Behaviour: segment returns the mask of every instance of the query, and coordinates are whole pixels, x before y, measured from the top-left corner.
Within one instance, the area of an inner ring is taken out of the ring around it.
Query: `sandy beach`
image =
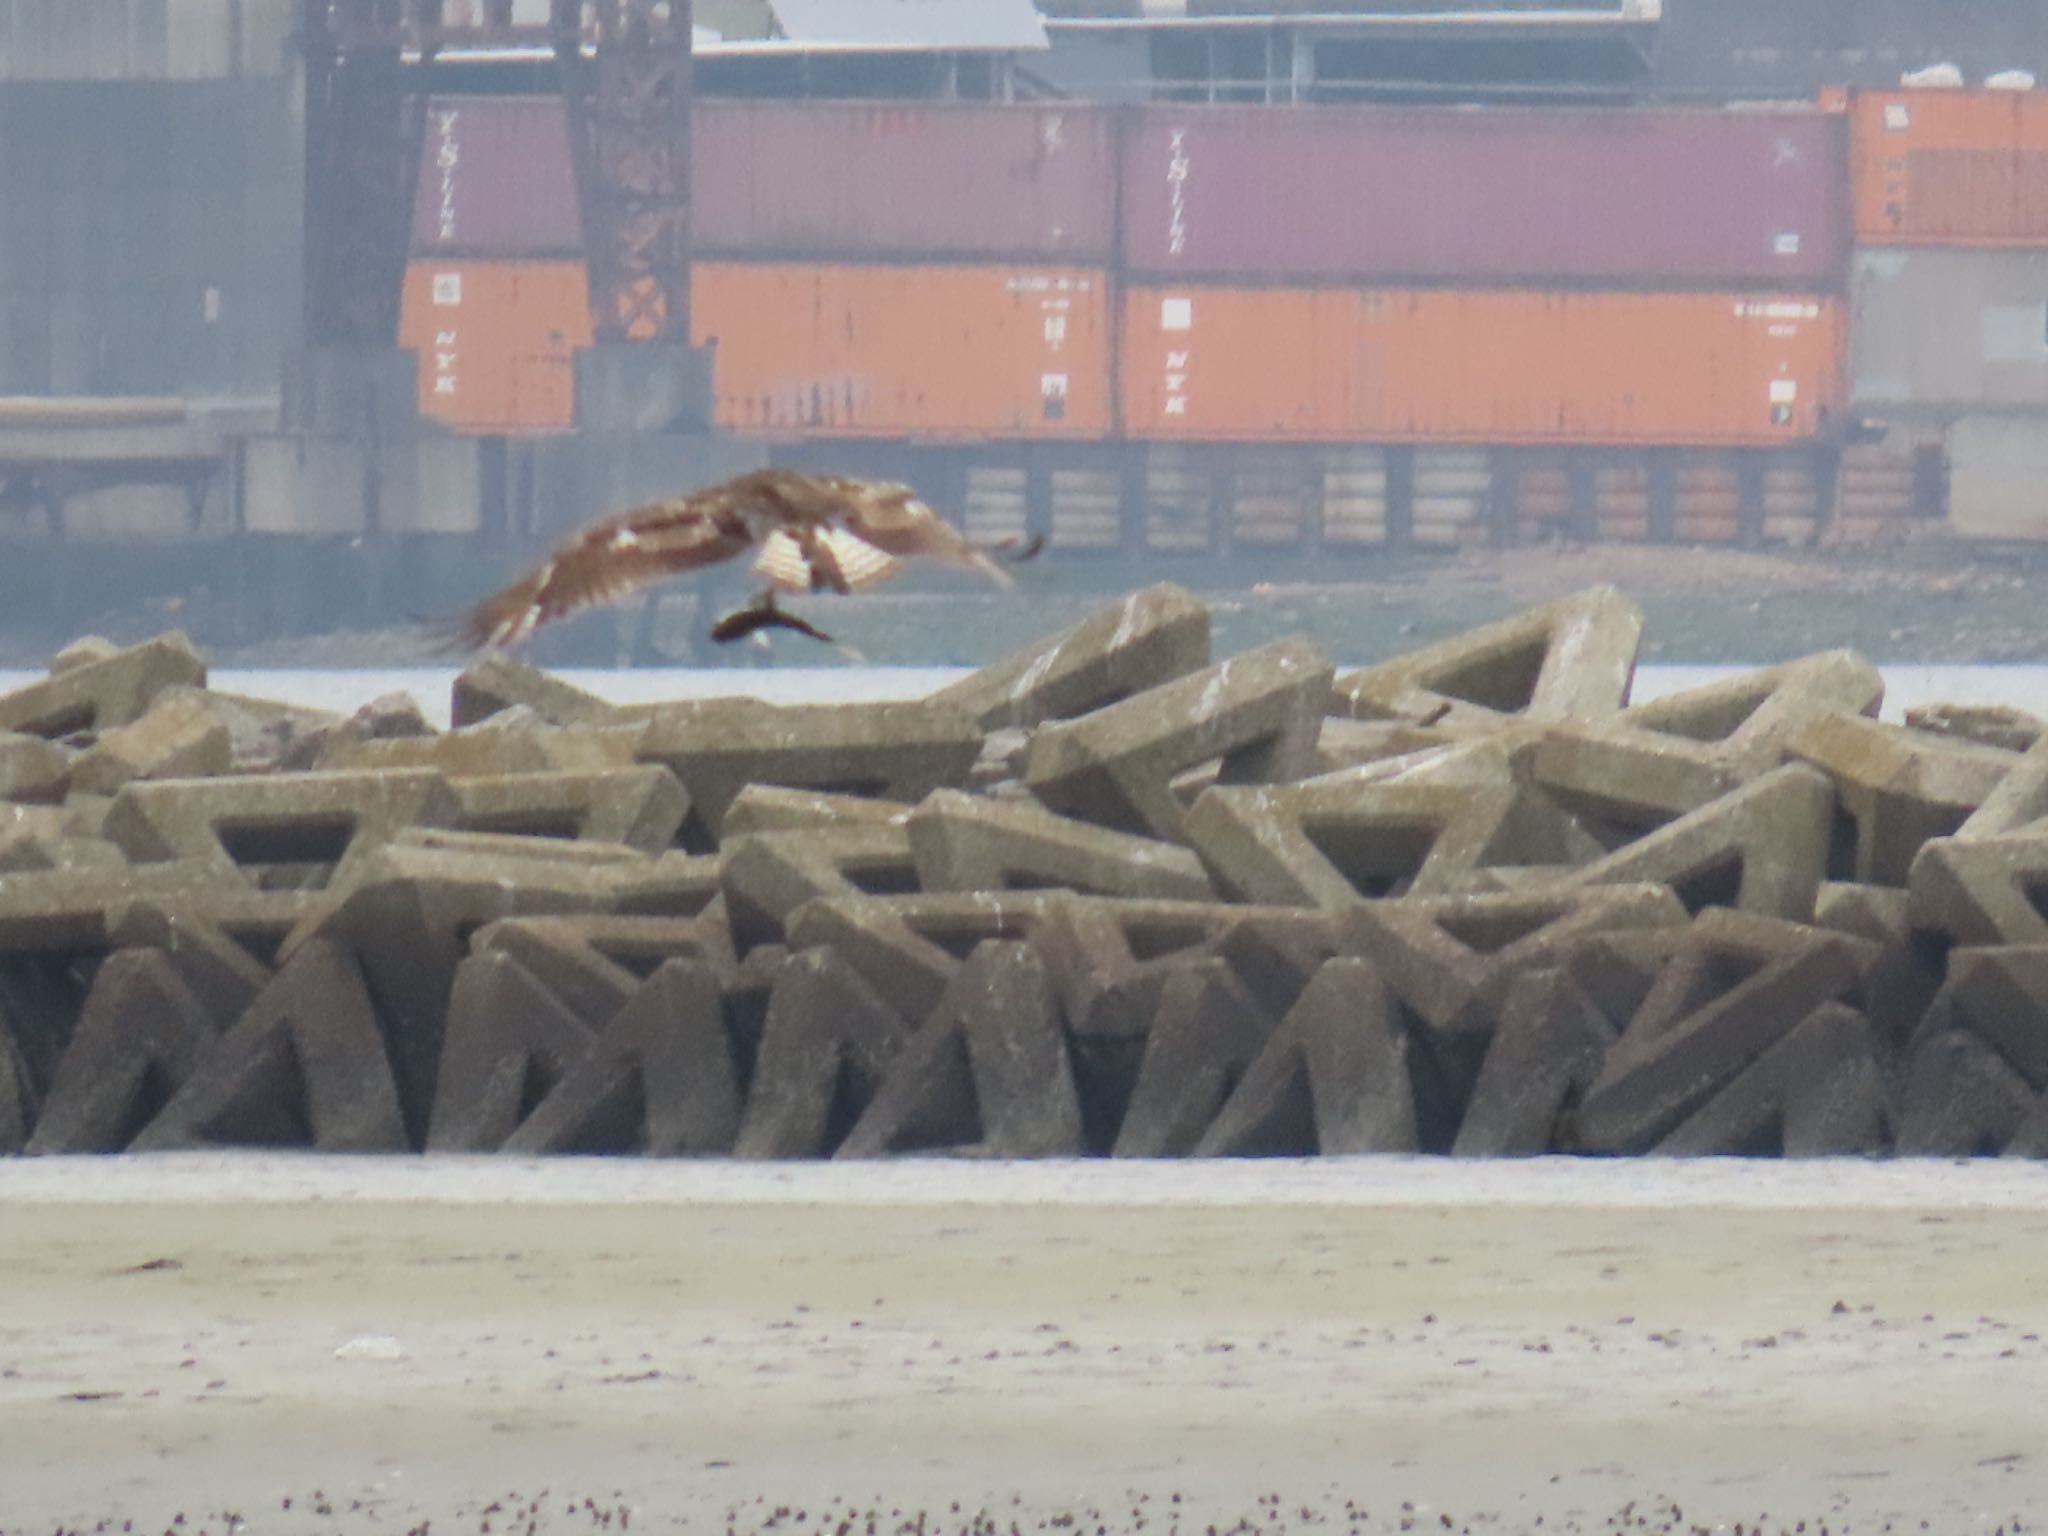
[[[0,1164],[0,1530],[524,1532],[690,1528],[717,1532],[1119,1532],[1472,1530],[2022,1531],[2048,1504],[2048,1170],[2012,1165],[1362,1162],[1007,1166],[933,1162],[816,1167],[183,1156]]]

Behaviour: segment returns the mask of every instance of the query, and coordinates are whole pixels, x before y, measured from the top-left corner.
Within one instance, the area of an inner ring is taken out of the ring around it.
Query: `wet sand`
[[[2048,1504],[2048,1171],[2028,1166],[1330,1162],[1142,1165],[780,1167],[186,1157],[0,1166],[0,1530],[535,1532],[599,1530],[1032,1532],[1385,1531],[1691,1530],[2016,1532]]]

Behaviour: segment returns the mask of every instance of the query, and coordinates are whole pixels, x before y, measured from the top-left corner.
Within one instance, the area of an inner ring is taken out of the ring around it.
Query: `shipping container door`
[[[2016,93],[1951,90],[1905,90],[1860,94],[1853,114],[1856,226],[1859,237],[1870,242],[1896,241],[1977,243],[2012,240],[2017,235],[2019,100]]]

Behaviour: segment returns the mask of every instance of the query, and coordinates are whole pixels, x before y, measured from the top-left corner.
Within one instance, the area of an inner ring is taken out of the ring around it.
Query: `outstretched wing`
[[[745,523],[733,510],[731,486],[721,486],[681,498],[642,506],[602,520],[564,541],[549,557],[517,581],[474,607],[462,623],[461,636],[470,646],[508,646],[530,635],[538,626],[576,611],[613,601],[666,576],[715,564],[744,552],[753,542]]]
[[[842,481],[846,489],[845,511],[840,516],[846,531],[856,539],[892,557],[933,559],[951,566],[978,571],[1003,588],[1014,587],[1013,578],[908,488],[897,483]]]

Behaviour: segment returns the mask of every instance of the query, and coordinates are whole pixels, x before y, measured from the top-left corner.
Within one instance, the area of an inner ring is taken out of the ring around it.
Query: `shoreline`
[[[2048,1505],[2048,1293],[2048,1174],[2016,1165],[1349,1162],[1043,1166],[913,1162],[789,1166],[183,1155],[0,1165],[0,1531],[283,1532],[545,1533],[684,1529],[781,1536],[1071,1532],[1125,1536],[1381,1532],[1730,1531],[2015,1531]]]
[[[414,1155],[370,1156],[239,1151],[0,1159],[0,1207],[200,1206],[229,1208],[289,1204],[574,1208],[814,1206],[839,1209],[964,1207],[978,1209],[1374,1208],[1460,1212],[1492,1208],[1621,1211],[1977,1211],[2048,1215],[2048,1165],[2022,1159],[1782,1159],[1552,1156],[1506,1160],[1408,1156],[1003,1162],[898,1156],[870,1162],[758,1162],[594,1156]]]

